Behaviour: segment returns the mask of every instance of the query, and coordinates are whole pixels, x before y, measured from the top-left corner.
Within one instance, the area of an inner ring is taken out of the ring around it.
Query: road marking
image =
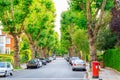
[[[4,80],[86,80],[88,79],[82,78],[3,78]],[[2,79],[2,78],[1,78],[1,79]]]

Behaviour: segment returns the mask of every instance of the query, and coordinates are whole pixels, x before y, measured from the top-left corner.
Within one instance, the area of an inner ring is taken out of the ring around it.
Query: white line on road
[[[82,78],[3,78],[5,80],[86,80],[88,79]],[[2,78],[0,79],[1,80]]]

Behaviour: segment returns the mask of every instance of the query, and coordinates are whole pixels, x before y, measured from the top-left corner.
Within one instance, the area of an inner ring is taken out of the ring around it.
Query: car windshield
[[[77,60],[74,62],[84,64],[84,61],[82,60]]]
[[[72,57],[72,60],[79,60],[79,58],[77,57]]]
[[[30,60],[29,62],[30,64],[34,64],[35,62],[35,60]]]
[[[1,62],[0,63],[0,68],[4,68],[5,67],[5,63]]]
[[[44,58],[39,58],[40,60],[44,60]]]

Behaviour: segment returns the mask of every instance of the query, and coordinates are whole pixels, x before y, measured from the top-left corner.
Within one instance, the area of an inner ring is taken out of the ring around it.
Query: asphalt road
[[[0,80],[86,80],[84,79],[83,79],[86,73],[85,71],[72,71],[72,69],[71,65],[62,58],[57,58],[56,60],[52,61],[53,62],[47,64],[46,66],[42,66],[41,68],[35,69],[26,69],[22,70],[14,71],[13,76],[8,76],[4,78],[5,77],[0,77]]]

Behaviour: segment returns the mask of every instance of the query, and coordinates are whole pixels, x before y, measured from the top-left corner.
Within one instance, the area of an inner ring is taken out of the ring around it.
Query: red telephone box
[[[92,77],[95,78],[99,78],[99,62],[97,61],[93,61],[92,64]]]

